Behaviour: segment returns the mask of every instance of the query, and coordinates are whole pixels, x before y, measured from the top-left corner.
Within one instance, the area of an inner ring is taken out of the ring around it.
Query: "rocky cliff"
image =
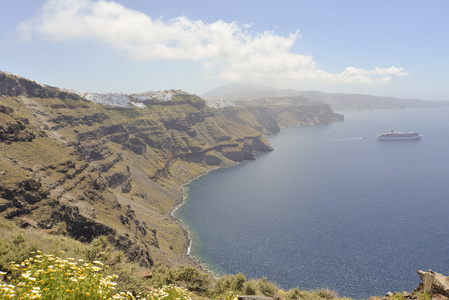
[[[100,235],[107,236],[110,243],[127,255],[128,259],[147,267],[156,262],[169,265],[190,264],[184,252],[187,243],[183,230],[170,216],[171,209],[183,199],[181,185],[211,169],[254,158],[257,152],[273,150],[261,133],[277,133],[280,127],[333,122],[340,119],[327,105],[298,101],[281,104],[259,103],[239,109],[219,110],[211,108],[198,96],[175,90],[130,95],[114,94],[80,94],[51,87],[17,76],[0,72],[0,203],[0,217],[13,220],[19,226],[32,226],[49,233],[64,233],[74,239],[88,243]]]
[[[87,243],[100,235],[106,235],[111,243],[126,253],[129,259],[137,262],[143,266],[150,266],[156,261],[168,264],[185,260],[184,253],[186,242],[183,231],[170,216],[170,209],[181,200],[181,185],[212,168],[229,165],[247,159],[253,159],[256,152],[273,150],[257,130],[232,121],[207,106],[199,96],[173,92],[169,100],[145,99],[126,108],[108,106],[88,101],[80,95],[44,85],[10,74],[0,73],[0,150],[2,154],[0,162],[0,216],[21,223],[24,216],[43,231],[63,227],[70,237]]]
[[[222,108],[223,114],[235,122],[248,125],[257,130],[266,134],[278,133],[280,128],[287,127],[306,126],[322,124],[329,124],[345,120],[343,115],[334,113],[330,106],[326,104],[318,102],[309,102],[308,99],[301,97],[273,97],[269,98],[241,101],[234,101],[235,105]]]

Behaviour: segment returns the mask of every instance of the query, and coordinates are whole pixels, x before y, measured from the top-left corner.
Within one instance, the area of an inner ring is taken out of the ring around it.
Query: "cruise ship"
[[[377,139],[382,140],[417,140],[421,138],[420,134],[416,132],[395,132],[392,130],[389,132],[382,133],[377,136]]]

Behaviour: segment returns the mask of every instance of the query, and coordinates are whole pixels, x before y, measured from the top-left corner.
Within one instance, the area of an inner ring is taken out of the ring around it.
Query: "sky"
[[[449,100],[449,0],[294,0],[290,1],[244,0],[213,1],[209,0],[180,1],[168,0],[0,0],[0,70],[13,73],[43,83],[80,92],[117,93],[134,93],[172,89],[179,89],[200,95],[219,86],[236,82],[258,83],[274,87],[344,93],[354,93],[431,100]]]

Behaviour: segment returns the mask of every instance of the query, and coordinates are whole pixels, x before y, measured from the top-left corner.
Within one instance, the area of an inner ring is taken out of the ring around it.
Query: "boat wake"
[[[332,142],[348,141],[360,140],[364,140],[366,138],[362,137],[357,137],[355,138],[348,138],[334,139],[328,140]]]

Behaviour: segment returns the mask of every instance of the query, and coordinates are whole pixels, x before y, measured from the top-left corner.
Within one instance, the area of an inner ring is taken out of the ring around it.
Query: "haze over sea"
[[[403,110],[384,110],[353,112],[343,112],[346,121],[330,125],[282,129],[279,134],[267,137],[275,151],[258,155],[256,161],[245,162],[230,168],[213,171],[189,184],[185,204],[176,211],[176,216],[186,223],[192,237],[191,254],[219,274],[241,272],[251,278],[267,277],[285,289],[295,288],[308,289],[331,288],[341,296],[360,298],[384,294],[389,291],[412,291],[420,281],[417,269],[431,269],[449,276],[449,153],[449,107],[434,108],[411,108]],[[377,141],[376,134],[393,129],[397,131],[416,131],[425,136],[420,141]]]

